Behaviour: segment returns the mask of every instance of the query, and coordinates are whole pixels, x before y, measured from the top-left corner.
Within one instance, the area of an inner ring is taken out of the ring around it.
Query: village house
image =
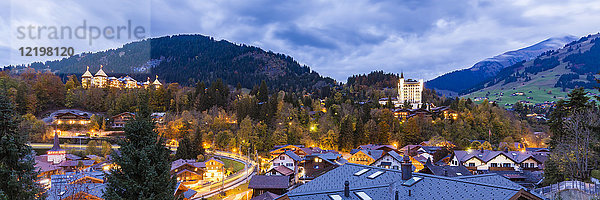
[[[86,113],[66,112],[62,113],[59,113],[54,116],[53,124],[58,125],[64,124],[73,125],[77,125],[75,124],[82,125],[86,125],[90,123],[90,116]]]
[[[347,162],[345,159],[343,159],[341,154],[330,152],[322,154],[316,154],[318,153],[307,155],[301,165],[301,175],[300,179],[303,181],[311,180],[323,174],[344,164]]]
[[[389,151],[369,165],[388,169],[400,169],[401,164],[403,160],[404,156],[399,154],[394,151]],[[416,172],[422,169],[426,160],[425,161],[416,159],[419,157],[409,156],[409,160],[410,160],[413,167],[412,171]]]
[[[292,145],[288,144],[286,145],[278,145],[274,146],[274,149],[269,152],[270,158],[271,159],[272,159],[278,156],[286,151],[290,151],[296,153],[296,155],[302,154],[301,152],[300,154],[301,148],[304,148],[304,145]]]
[[[273,168],[280,166],[286,167],[287,168],[293,171],[292,183],[296,183],[298,182],[299,170],[299,165],[303,160],[303,159],[290,150],[288,150],[281,153],[274,158],[268,162],[272,164],[271,165],[267,171],[269,171]]]
[[[179,159],[171,163],[171,168],[170,173],[177,177],[177,181],[187,185],[190,184],[195,184],[199,182],[210,181],[218,181],[222,180],[224,174],[223,170],[224,163],[221,161],[213,157],[203,162],[199,162],[192,160]]]
[[[480,149],[482,150],[454,151],[454,155],[450,160],[449,165],[454,166],[463,165],[473,172],[482,173],[485,171],[514,171],[527,170],[534,171],[543,170],[543,161],[545,161],[545,156],[526,151],[498,151],[486,150]]]
[[[135,113],[128,112],[124,112],[122,113],[121,113],[111,117],[112,121],[113,121],[111,126],[114,128],[121,128],[130,120],[134,119],[135,117]]]
[[[177,181],[186,184],[195,184],[204,179],[204,174],[206,170],[205,162],[197,162],[194,160],[190,160],[178,159],[180,160],[173,161],[171,166],[170,174],[176,176]]]
[[[364,165],[369,165],[374,162],[382,156],[383,156],[384,151],[382,150],[376,150],[356,149],[352,149],[350,153],[352,155],[347,159],[349,163],[352,163]]]

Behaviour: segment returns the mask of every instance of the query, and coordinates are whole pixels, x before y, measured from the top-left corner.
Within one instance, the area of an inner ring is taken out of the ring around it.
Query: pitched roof
[[[82,75],[82,78],[89,78],[93,77],[91,73],[89,71],[89,66],[88,66],[85,73]]]
[[[81,160],[82,158],[76,155],[72,154],[66,154],[66,155],[65,157],[70,160]]]
[[[253,189],[287,189],[289,186],[289,180],[290,182],[289,176],[275,176],[257,175],[253,175],[249,182],[248,188]]]
[[[184,165],[190,165],[194,167],[201,168],[205,168],[205,162],[196,162],[195,160],[191,160],[179,159],[174,161],[173,161],[171,165],[171,170],[177,169],[178,168]]]
[[[351,152],[352,156],[353,155],[359,152],[363,152],[366,155],[370,157],[374,160],[376,160],[383,156],[383,150],[374,150],[356,149],[352,149]]]
[[[43,173],[44,172],[52,171],[56,170],[60,170],[61,168],[50,163],[46,162],[47,158],[46,156],[36,156],[35,161],[35,166],[36,170],[38,170]]]
[[[89,183],[69,184],[75,181],[85,177],[89,177],[102,180],[104,176],[103,172],[93,171],[95,172],[72,172],[64,174],[51,176],[51,187],[47,193],[48,195],[47,200],[54,200],[65,199],[70,196],[83,192],[88,194],[94,196],[101,198],[104,192],[106,184],[102,183]]]
[[[383,158],[387,155],[388,155],[394,159],[398,162],[402,162],[403,156],[400,155],[394,151],[391,151],[381,156],[372,163],[374,163]]]
[[[162,85],[162,84],[158,79],[158,75],[156,75],[156,77],[155,81],[151,84],[156,85]]]
[[[424,166],[424,168],[419,172],[427,171],[427,170],[431,172],[431,174],[441,176],[452,177],[463,176],[467,176],[472,175],[470,171],[464,166],[463,165],[455,166],[451,166],[447,165],[441,166],[433,165],[429,159]]]
[[[511,187],[500,185],[480,182],[468,180],[417,173],[413,173],[413,178],[406,181],[402,181],[402,172],[399,170],[380,168],[349,163],[330,171],[301,186],[285,194],[290,200],[319,199],[331,199],[331,195],[338,195],[344,199],[362,199],[358,195],[366,195],[373,199],[393,199],[397,191],[400,199],[509,199],[523,192],[522,187]],[[349,181],[350,197],[344,197],[344,181]],[[373,178],[369,178],[379,171],[384,172]],[[359,175],[354,174],[362,170],[369,170]],[[410,190],[411,196],[408,196]]]
[[[252,198],[249,200],[272,200],[276,199],[279,195],[272,193],[267,191],[260,195]]]
[[[106,77],[107,77],[106,73],[103,71],[103,67],[102,64],[99,70],[95,75],[95,76]]]
[[[269,169],[269,172],[274,170],[275,171],[285,176],[293,175],[294,171],[282,165],[281,165],[273,167],[270,171]]]
[[[271,160],[272,161],[278,157],[279,156],[284,154],[288,156],[295,161],[299,162],[303,160],[303,159],[292,151],[288,150],[284,151],[286,152],[281,153],[276,157]]]
[[[516,163],[520,163],[530,158],[535,160],[539,162],[543,162],[536,158],[530,151],[503,151],[481,150],[471,150],[469,151],[454,151],[455,156],[460,162],[464,162],[474,157],[483,161],[484,162],[488,162],[494,158],[500,155],[504,155],[505,156]]]
[[[95,163],[95,160],[64,160],[66,161],[62,161],[58,166],[63,167],[74,167],[79,165],[79,161],[80,162],[82,163],[84,167],[91,166]]]

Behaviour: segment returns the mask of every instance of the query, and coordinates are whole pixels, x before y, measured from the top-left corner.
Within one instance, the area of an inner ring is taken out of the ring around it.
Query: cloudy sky
[[[322,74],[344,82],[349,75],[379,70],[396,73],[404,72],[408,77],[430,79],[450,71],[469,67],[479,60],[536,43],[550,37],[569,35],[582,36],[600,31],[600,2],[592,0],[489,1],[485,0],[443,0],[439,1],[419,0],[384,0],[370,1],[364,0],[342,1],[313,0],[291,1],[240,0],[197,1],[193,0],[155,1],[142,1],[136,2],[116,0],[99,1],[61,0],[35,0],[31,1],[12,0],[0,2],[0,7],[6,10],[0,14],[0,37],[9,39],[0,40],[0,65],[16,64],[60,58],[56,57],[25,57],[20,55],[19,48],[25,46],[72,46],[76,53],[116,48],[137,38],[105,39],[101,38],[93,41],[82,39],[19,38],[18,27],[37,26],[80,26],[85,19],[87,26],[113,27],[131,24],[145,28],[145,37],[153,37],[185,33],[197,33],[233,42],[254,45],[264,49],[287,54]]]

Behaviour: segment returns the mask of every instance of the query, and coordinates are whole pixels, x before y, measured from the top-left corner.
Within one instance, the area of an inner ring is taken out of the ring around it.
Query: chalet
[[[487,171],[508,171],[531,170],[535,171],[543,169],[543,160],[546,156],[536,155],[527,151],[498,151],[486,150],[480,149],[482,150],[454,151],[454,155],[448,164],[452,166],[457,166],[463,163],[470,171],[480,173]]]
[[[372,163],[369,165],[374,166],[389,169],[400,169],[403,157],[394,151],[391,151],[386,153],[378,159],[376,160]]]
[[[257,175],[253,175],[249,182],[248,188],[253,190],[252,195],[254,198],[264,193],[269,192],[277,195],[281,195],[288,191],[289,186],[289,177],[285,176],[273,176]]]
[[[54,117],[53,124],[59,125],[64,124],[74,125],[77,124],[82,125],[86,125],[90,123],[90,116],[86,113],[64,112],[66,113],[60,113],[55,115]]]
[[[110,125],[114,128],[122,128],[127,122],[128,121],[135,118],[135,113],[128,112],[124,112],[117,115],[111,117],[113,121],[112,125]]]
[[[194,160],[190,160],[180,159],[172,162],[171,167],[170,174],[177,176],[177,181],[187,185],[192,184],[200,183],[204,181],[218,181],[222,179],[224,174],[223,171],[223,162],[213,157],[203,162],[198,162]]]
[[[303,159],[290,150],[289,150],[280,154],[276,157],[270,160],[271,165],[268,171],[269,171],[273,168],[280,166],[283,166],[293,171],[293,183],[296,183],[298,178],[299,165],[300,163]]]
[[[302,171],[303,175],[299,178],[302,180],[311,180],[329,171],[338,167],[347,162],[347,161],[343,159],[341,154],[329,152],[322,154],[312,154],[305,157],[303,162],[301,166],[302,166]]]
[[[294,175],[294,170],[290,169],[289,168],[282,165],[280,165],[275,167],[274,167],[267,171],[265,175],[285,176],[293,177]]]
[[[404,121],[406,120],[413,114],[410,109],[394,109],[393,112],[395,117],[399,119],[400,121]]]
[[[441,106],[439,107],[431,108],[431,112],[438,117],[444,119],[451,119],[456,120],[458,117],[458,112],[452,109],[451,109],[447,106]]]
[[[382,156],[384,151],[382,150],[368,150],[354,149],[350,151],[351,155],[347,160],[351,163],[359,164],[364,165],[369,165],[374,162]]]
[[[205,162],[197,162],[194,160],[190,160],[178,159],[180,160],[173,161],[171,165],[171,169],[170,171],[171,175],[175,175],[177,177],[177,181],[186,184],[194,184],[199,182],[203,180],[206,169]]]
[[[224,176],[223,168],[225,163],[213,157],[204,162],[206,167],[205,178],[209,180],[214,180],[218,181],[222,179]]]
[[[512,199],[541,200],[542,198],[520,186],[498,175],[486,175],[455,177],[449,177],[418,173],[413,173],[409,162],[407,158],[402,165],[401,170],[388,169],[371,166],[367,166],[350,163],[343,165],[324,174],[319,177],[292,190],[279,197],[278,200],[303,200],[322,199],[343,200],[400,199]]]

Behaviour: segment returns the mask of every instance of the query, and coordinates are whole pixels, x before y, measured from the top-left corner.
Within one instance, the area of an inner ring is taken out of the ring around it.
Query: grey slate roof
[[[253,175],[249,182],[248,188],[253,189],[287,189],[289,186],[289,180],[290,182],[289,176],[275,176],[257,175]]]
[[[487,162],[501,154],[505,156],[509,159],[517,163],[520,163],[530,158],[537,160],[538,162],[542,162],[537,159],[532,152],[526,151],[501,151],[483,150],[483,152],[480,150],[472,150],[470,151],[453,151],[456,157],[459,161],[464,162],[474,157],[475,157],[485,162]]]
[[[264,193],[258,196],[252,198],[249,200],[272,200],[276,199],[279,195],[272,193],[267,191],[267,192]]]
[[[338,195],[344,199],[360,199],[355,192],[364,192],[373,199],[393,199],[396,191],[399,193],[399,199],[509,199],[517,194],[523,188],[519,187],[512,187],[481,182],[476,182],[482,179],[477,178],[473,178],[473,181],[418,173],[413,173],[413,177],[422,178],[410,186],[402,185],[406,182],[401,179],[402,175],[400,170],[386,169],[349,163],[328,172],[313,180],[285,194],[289,199],[294,200],[331,199],[329,195]],[[343,193],[345,181],[349,181],[350,193],[350,197],[344,197]],[[367,177],[378,171],[383,171],[384,173],[372,179]],[[353,175],[357,172],[364,169],[370,170],[359,176]],[[411,196],[408,196],[410,190]]]
[[[95,172],[71,172],[64,174],[51,176],[51,186],[47,194],[48,195],[47,200],[55,200],[64,199],[72,195],[76,194],[80,192],[84,192],[97,197],[101,198],[105,190],[106,184],[102,183],[94,183],[72,184],[68,184],[74,181],[87,176],[100,179],[104,178],[103,172],[93,171]]]
[[[464,166],[462,165],[457,166],[453,166],[445,165],[441,166],[433,165],[429,159],[422,170],[428,169],[434,175],[450,177],[463,176],[468,176],[473,174]]]
[[[361,151],[375,160],[379,159],[383,154],[384,151],[382,150],[375,150],[357,149],[352,149],[350,153],[352,154],[352,155]]]
[[[373,164],[387,155],[391,156],[392,158],[399,162],[402,162],[403,157],[394,151],[391,151],[381,156],[373,162]]]
[[[300,162],[298,161],[302,161],[302,158],[293,152],[291,151],[286,151],[283,153],[287,155],[294,160]]]

